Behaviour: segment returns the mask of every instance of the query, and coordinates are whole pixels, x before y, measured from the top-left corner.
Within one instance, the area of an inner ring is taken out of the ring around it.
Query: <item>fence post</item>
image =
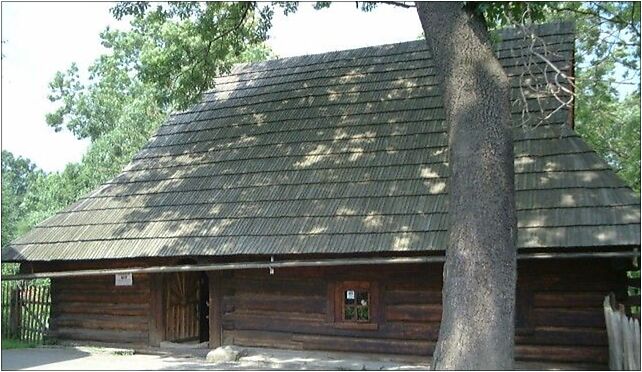
[[[20,339],[20,330],[21,326],[22,318],[21,314],[22,308],[20,301],[20,285],[15,287],[11,288],[10,314],[10,322],[9,326],[10,328],[9,333],[10,337],[16,339]]]

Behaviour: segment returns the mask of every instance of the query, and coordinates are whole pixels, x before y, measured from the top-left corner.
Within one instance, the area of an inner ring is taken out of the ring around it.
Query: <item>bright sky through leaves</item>
[[[67,131],[57,133],[45,123],[45,115],[52,107],[47,98],[48,85],[57,70],[66,70],[73,61],[78,62],[80,72],[84,72],[97,56],[104,51],[100,44],[99,33],[108,25],[121,28],[127,23],[114,20],[109,12],[110,3],[2,3],[2,14],[3,65],[2,78],[2,148],[29,158],[46,171],[61,171],[67,163],[80,161],[89,144],[88,140],[80,141]],[[368,14],[356,9],[354,2],[333,4],[329,9],[314,10],[311,4],[302,4],[298,12],[287,17],[276,11],[268,44],[278,56],[285,57],[400,42],[417,39],[421,33],[421,27],[415,10],[383,5]]]

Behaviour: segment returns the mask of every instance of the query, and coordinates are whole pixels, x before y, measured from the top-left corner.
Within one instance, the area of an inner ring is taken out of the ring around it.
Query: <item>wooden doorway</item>
[[[202,307],[200,303],[201,297],[201,279],[202,273],[196,272],[179,272],[167,274],[165,282],[164,289],[165,308],[164,310],[165,320],[165,340],[174,342],[195,341],[200,341],[199,333],[202,314]]]

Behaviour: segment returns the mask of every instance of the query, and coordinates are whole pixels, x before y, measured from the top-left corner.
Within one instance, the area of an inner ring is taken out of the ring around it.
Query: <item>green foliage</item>
[[[566,2],[556,4],[550,15],[550,19],[562,19],[575,21],[576,27],[576,63],[584,72],[584,80],[592,84],[584,83],[588,89],[608,89],[607,84],[611,89],[622,84],[615,77],[616,68],[623,72],[622,78],[629,84],[635,83],[639,93],[640,25],[640,2],[590,2],[582,3]]]
[[[574,108],[576,129],[583,137],[619,174],[635,191],[640,192],[640,65],[640,3],[634,2],[468,2],[475,12],[482,14],[491,30],[513,25],[527,25],[532,23],[551,22],[564,20],[574,22],[576,29]]]
[[[25,233],[33,226],[74,202],[117,174],[142,147],[171,110],[184,107],[198,98],[201,91],[210,87],[215,76],[228,70],[234,63],[263,60],[272,56],[271,50],[260,42],[265,36],[265,15],[252,4],[196,3],[173,3],[166,9],[160,6],[148,13],[149,3],[123,3],[112,10],[119,18],[132,13],[131,30],[125,31],[107,29],[99,35],[108,52],[100,56],[89,68],[87,81],[82,81],[77,64],[72,64],[66,71],[56,73],[50,85],[49,99],[58,106],[45,117],[48,124],[58,130],[68,129],[78,138],[91,139],[91,146],[79,164],[68,164],[62,172],[46,174],[25,159],[13,157],[10,153],[2,153],[2,218],[2,245]],[[15,268],[6,267],[7,273]]]
[[[157,5],[152,11],[149,6],[138,3],[120,3],[111,10],[118,19],[128,15],[133,16],[131,23],[132,31],[113,35],[116,39],[136,35],[137,39],[130,51],[138,57],[135,71],[142,82],[153,87],[159,93],[156,98],[160,107],[183,109],[197,102],[201,92],[213,88],[213,77],[229,72],[232,65],[242,59],[242,55],[251,45],[258,44],[266,39],[273,12],[270,6],[259,7],[256,3],[250,2],[229,3],[225,2],[199,3],[191,2]]]
[[[1,266],[1,274],[4,275],[10,275],[18,273],[19,268],[19,264],[15,263],[2,263]]]
[[[548,16],[549,20],[571,20],[576,24],[575,85],[575,128],[599,154],[613,167],[629,186],[639,193],[640,187],[640,2],[565,2],[552,5]]]
[[[296,12],[298,9],[299,2],[295,1],[286,1],[284,2],[274,2],[271,4],[281,7],[283,10],[284,15],[288,15]],[[314,6],[315,6],[315,9],[320,9],[324,7],[329,7],[330,3],[331,2],[316,2]]]
[[[627,183],[631,187],[639,193],[640,187],[640,94],[633,94],[621,100],[614,98],[611,94],[595,95],[584,94],[579,98],[575,118],[577,124],[576,129],[592,146],[618,173]]]
[[[482,16],[486,22],[489,29],[496,29],[519,24],[525,24],[544,21],[550,3],[544,2],[516,2],[510,1],[508,2],[465,2],[465,6],[472,7],[473,12]]]
[[[43,172],[37,169],[36,166],[27,159],[20,157],[15,157],[11,152],[2,150],[2,168],[1,172],[2,178],[2,187],[1,210],[2,219],[1,236],[1,243],[2,248],[17,236],[17,227],[20,222],[20,218],[24,213],[25,207],[23,201],[30,188],[36,180]]]

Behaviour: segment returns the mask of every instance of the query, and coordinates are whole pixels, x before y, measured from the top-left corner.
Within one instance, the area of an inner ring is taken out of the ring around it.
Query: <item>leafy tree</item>
[[[177,4],[174,12],[155,11],[145,18],[133,20],[129,31],[105,30],[101,35],[102,43],[109,51],[98,58],[88,69],[88,82],[82,82],[77,65],[73,64],[64,72],[57,72],[50,84],[49,99],[59,106],[46,116],[47,123],[57,130],[68,129],[80,139],[89,138],[92,144],[80,163],[67,165],[62,172],[47,174],[40,172],[33,178],[31,187],[23,196],[21,213],[7,212],[18,222],[6,228],[12,231],[12,238],[28,231],[31,227],[64,208],[117,174],[143,146],[158,126],[165,121],[169,112],[193,99],[188,92],[179,89],[192,85],[207,86],[206,79],[227,71],[234,63],[263,60],[271,55],[271,50],[264,45],[256,42],[257,27],[252,8],[242,4],[233,6],[219,3],[211,5],[202,15],[185,16],[192,6]],[[224,18],[231,14],[244,20],[226,36],[222,35],[215,40],[203,40],[198,34],[213,31],[198,21],[204,17]],[[191,58],[197,62],[188,69],[179,68]],[[169,71],[170,66],[180,67],[173,72]],[[206,75],[200,71],[207,64]],[[198,62],[191,53],[199,54]],[[168,78],[159,83],[159,77]]]
[[[233,64],[242,61],[261,60],[268,56],[269,51],[264,47],[254,48],[248,53],[248,47],[261,44],[266,38],[272,14],[271,8],[267,6],[260,8],[254,2],[241,2],[237,3],[215,2],[202,4],[194,2],[174,3],[168,7],[157,5],[154,9],[150,9],[150,4],[145,2],[120,4],[113,9],[113,13],[119,20],[127,14],[137,15],[131,21],[132,32],[136,35],[140,35],[144,42],[136,43],[131,50],[137,57],[137,63],[134,68],[142,82],[151,85],[159,92],[158,99],[163,108],[174,103],[180,109],[196,102],[201,92],[214,86],[213,77],[229,72]]]
[[[640,192],[640,48],[640,2],[556,2],[546,4],[544,18],[549,21],[562,20],[571,20],[576,26],[575,79],[575,91],[574,110],[575,128],[591,146],[614,168],[630,187]]]
[[[9,151],[2,150],[2,203],[1,209],[2,215],[2,230],[1,243],[3,247],[16,237],[17,227],[20,217],[23,213],[24,208],[23,201],[25,196],[36,180],[43,172],[37,169],[35,164],[31,163],[31,161],[20,156],[16,157]]]
[[[601,96],[587,94],[576,112],[576,129],[609,164],[613,167],[629,186],[639,193],[640,187],[640,94],[632,94],[620,100],[610,94],[605,94]]]
[[[1,247],[5,246],[19,235],[19,227],[21,220],[25,213],[24,199],[38,177],[44,174],[29,160],[20,156],[16,157],[10,151],[2,150],[2,165],[1,170],[2,184],[1,207]],[[2,263],[2,274],[12,274],[17,272],[17,265]]]

